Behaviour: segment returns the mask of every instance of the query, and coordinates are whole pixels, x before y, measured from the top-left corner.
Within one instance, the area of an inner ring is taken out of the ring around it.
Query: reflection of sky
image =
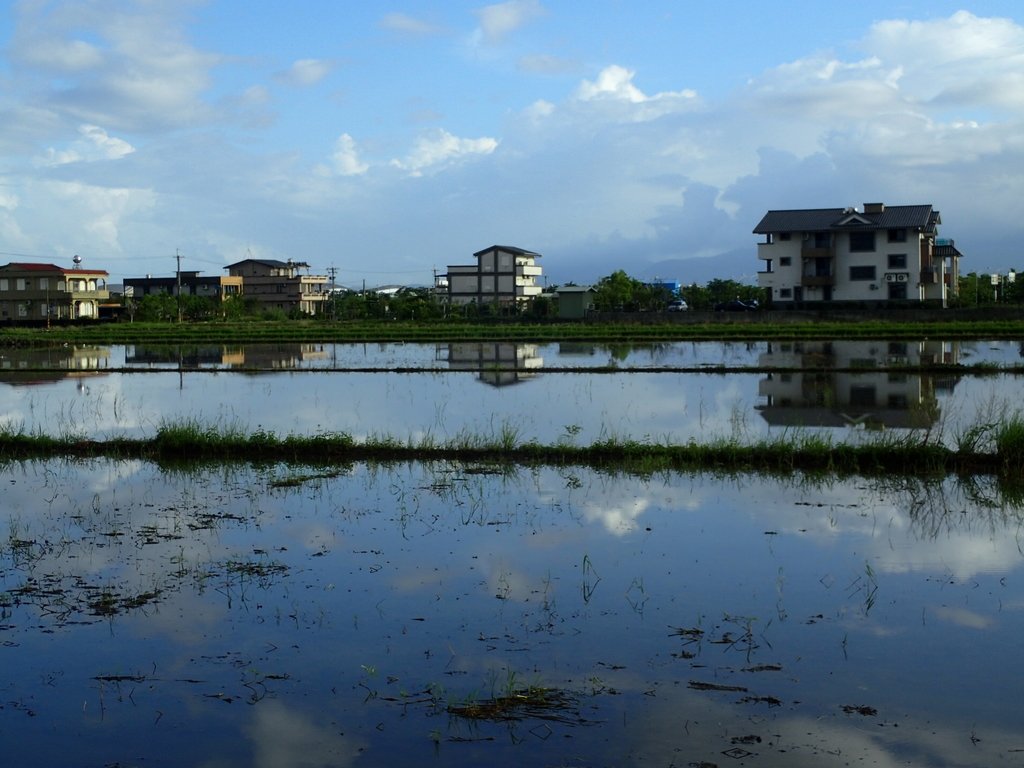
[[[292,371],[253,375],[226,370],[105,375],[81,380],[68,379],[37,387],[0,387],[0,425],[26,431],[103,437],[152,435],[161,423],[195,420],[207,425],[251,431],[260,428],[283,434],[309,434],[330,431],[347,432],[358,438],[380,435],[398,439],[442,441],[511,435],[522,441],[587,443],[608,438],[679,442],[725,438],[748,440],[788,434],[801,427],[769,426],[758,409],[764,402],[759,390],[764,375],[668,372],[588,373],[557,372],[558,368],[615,364],[624,367],[731,365],[755,365],[767,343],[678,343],[616,347],[591,345],[541,345],[538,349],[546,364],[536,376],[512,386],[495,387],[482,383],[477,372],[447,372],[433,345],[329,345],[302,365],[312,368],[324,366],[440,368],[439,372],[383,373]],[[1011,374],[980,377],[960,376],[954,389],[938,392],[939,418],[932,428],[951,445],[970,427],[999,418],[1016,409],[1017,378]],[[1007,363],[1019,356],[1016,343],[976,341],[960,348],[968,363],[984,359]],[[874,434],[857,424],[828,431],[838,440],[869,440]],[[110,365],[123,365],[124,348],[111,352]]]
[[[272,481],[319,472],[279,466],[162,474],[147,463],[25,463],[4,470],[5,505],[0,514],[0,593],[39,583],[47,592],[6,600],[0,624],[0,654],[6,670],[0,733],[26,726],[13,759],[47,753],[55,732],[73,740],[83,762],[102,764],[174,755],[180,764],[269,765],[394,764],[432,753],[435,732],[445,764],[612,763],[719,760],[734,738],[758,734],[758,765],[831,765],[846,762],[975,765],[999,760],[1024,724],[1016,704],[1022,612],[1020,512],[953,482],[830,480],[662,475],[648,479],[614,477],[585,470],[524,469],[505,475],[475,474],[457,465],[356,468],[334,477],[309,477],[294,487],[271,487]],[[430,688],[441,702],[486,696],[511,678],[583,692],[583,711],[600,729],[550,724],[552,739],[530,736],[539,723],[529,720],[510,738],[508,727],[469,726],[432,710]],[[160,599],[109,618],[91,616],[86,600],[103,589],[124,597],[160,590]],[[694,691],[690,680],[745,687],[745,693]],[[272,575],[232,570],[231,564],[280,566]],[[495,737],[464,750],[452,737]],[[875,716],[847,715],[844,705],[874,707]],[[676,629],[703,630],[702,640],[688,644]],[[776,698],[780,705],[739,701],[743,695]]]

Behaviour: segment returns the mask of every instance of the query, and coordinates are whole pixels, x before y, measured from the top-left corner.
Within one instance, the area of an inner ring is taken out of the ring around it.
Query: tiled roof
[[[939,212],[933,210],[931,205],[916,205],[890,206],[886,205],[880,212],[869,212],[848,208],[781,210],[768,211],[753,231],[754,235],[784,232],[810,232],[853,229],[919,229],[927,231],[933,230],[941,222]]]
[[[0,267],[0,270],[24,271],[39,272],[55,272],[67,275],[108,275],[108,271],[97,269],[65,268],[49,263],[17,263],[13,262]]]
[[[291,266],[297,266],[294,262],[290,264],[282,261],[269,259],[257,259],[249,258],[226,266],[223,268],[233,268],[248,263],[254,263],[273,268],[285,268]]]
[[[518,256],[525,256],[540,257],[542,254],[537,253],[513,246],[493,245],[472,254],[475,256],[479,256],[482,254],[495,250],[499,250],[511,253]]]

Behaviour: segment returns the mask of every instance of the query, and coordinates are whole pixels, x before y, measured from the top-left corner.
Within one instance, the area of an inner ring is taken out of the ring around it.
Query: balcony
[[[532,265],[526,265],[516,264],[516,276],[531,276],[535,277],[542,275],[542,269],[540,266]]]
[[[805,243],[801,250],[801,257],[805,259],[831,259],[833,256],[833,249],[830,247],[816,247]]]
[[[801,285],[805,287],[810,287],[835,286],[835,277],[831,274],[806,274],[801,276]]]
[[[926,267],[921,269],[920,278],[920,284],[937,284],[939,271],[936,267]]]

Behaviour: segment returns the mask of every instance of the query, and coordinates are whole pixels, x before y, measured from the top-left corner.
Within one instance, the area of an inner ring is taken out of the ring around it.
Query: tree
[[[662,286],[654,286],[631,277],[624,270],[619,270],[599,280],[595,287],[594,306],[598,311],[629,311],[658,310],[663,309],[671,298],[670,292]]]

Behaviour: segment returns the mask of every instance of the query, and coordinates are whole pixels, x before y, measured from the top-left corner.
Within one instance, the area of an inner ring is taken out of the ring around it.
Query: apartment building
[[[497,305],[504,308],[520,307],[541,294],[542,288],[538,281],[542,274],[542,268],[536,263],[541,254],[511,246],[493,245],[473,254],[477,263],[470,265],[449,265],[447,275],[447,299],[452,305],[481,304]]]
[[[930,205],[902,205],[888,206],[883,203],[867,203],[859,210],[853,207],[819,209],[769,210],[752,232],[765,237],[758,245],[758,259],[765,262],[765,269],[759,272],[758,283],[769,292],[769,302],[774,305],[804,306],[832,302],[857,302],[874,304],[892,302],[924,302],[944,306],[957,294],[960,254],[952,241],[937,238],[941,215]]]
[[[286,312],[296,310],[305,314],[314,315],[321,313],[330,296],[329,279],[326,275],[308,275],[309,264],[302,262],[261,259],[247,259],[227,266],[230,276],[241,278],[245,297],[257,300],[264,309],[280,309]]]

